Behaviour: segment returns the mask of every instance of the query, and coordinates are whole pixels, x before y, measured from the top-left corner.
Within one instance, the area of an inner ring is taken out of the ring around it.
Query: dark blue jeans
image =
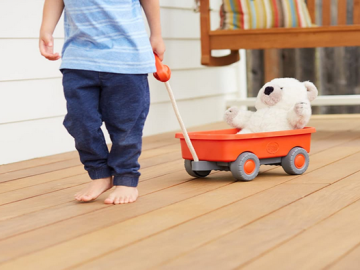
[[[75,146],[79,153],[81,161],[88,172],[91,179],[99,179],[114,176],[114,185],[119,185],[136,187],[140,176],[138,159],[141,153],[143,128],[149,109],[150,100],[147,74],[121,74],[69,69],[62,69],[64,93],[67,103],[67,114],[64,120],[64,125],[68,131],[75,139]],[[101,127],[103,121],[108,131],[113,145],[109,153]]]

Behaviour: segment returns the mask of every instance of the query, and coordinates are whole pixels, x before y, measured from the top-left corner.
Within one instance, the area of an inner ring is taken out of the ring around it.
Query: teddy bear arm
[[[289,123],[293,128],[294,129],[301,129],[305,127],[309,121],[311,116],[311,107],[309,102],[305,101],[306,102],[300,102],[296,104],[295,105],[293,109],[288,112],[287,118]]]
[[[253,114],[253,112],[249,111],[240,111],[237,116],[233,119],[233,123],[232,124],[234,127],[243,129],[246,125],[250,119]]]

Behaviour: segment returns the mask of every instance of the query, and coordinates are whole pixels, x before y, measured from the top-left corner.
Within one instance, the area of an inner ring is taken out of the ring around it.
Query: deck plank
[[[269,269],[269,264],[274,269],[285,270],[290,269],[295,265],[300,265],[304,269],[322,269],[340,257],[345,254],[360,242],[360,200],[345,208],[300,234],[276,248],[272,250],[252,263],[242,269],[254,270]],[[328,247],[332,247],[330,250]]]
[[[79,190],[89,183],[89,178],[86,173],[82,172],[81,174],[71,177],[58,178],[58,179],[31,186],[2,193],[0,197],[0,205],[7,204],[13,202],[24,200],[30,198],[43,195],[52,192],[54,192],[72,187],[77,186]],[[148,167],[141,170],[141,172],[143,175],[139,181],[141,183],[148,180],[164,175],[183,170],[184,167],[181,161],[177,160],[174,162],[169,162],[159,165]],[[83,168],[80,169],[83,171]]]
[[[69,168],[80,165],[77,152],[68,152],[70,153],[61,154],[54,156],[47,157],[0,166],[0,183],[24,178],[26,177],[35,176],[55,171]],[[166,133],[164,134],[148,137],[144,139],[143,153],[139,160],[146,159],[148,152],[151,154],[147,157],[157,156],[152,152],[148,151],[149,150],[166,147],[176,147],[178,141],[174,139],[174,133]],[[327,131],[350,130],[359,126],[356,118],[354,119],[348,119],[332,120],[332,125],[330,125],[323,120],[313,120],[308,124],[315,126],[320,131],[324,130],[324,126]],[[189,130],[193,131],[205,129],[228,128],[225,123],[217,123],[189,129]],[[312,135],[315,140],[322,135],[316,133]],[[158,153],[161,154],[160,150]]]
[[[61,162],[69,160],[79,158],[76,151],[71,152],[38,158],[30,160],[13,163],[12,164],[0,165],[0,180],[2,178],[1,174],[22,170],[39,166],[46,165],[53,163]],[[310,121],[309,125],[316,127],[320,132],[325,126],[328,131],[335,130],[344,130],[349,128],[353,128],[356,124],[358,119],[348,116],[350,118],[340,119],[335,119],[325,120],[323,118],[317,119],[315,115],[314,118]],[[143,140],[143,151],[161,147],[171,144],[178,142],[174,138],[174,132],[170,132],[162,134],[146,137]],[[189,131],[207,130],[216,129],[222,129],[229,128],[226,124],[221,122],[211,124],[192,128],[189,128]],[[330,126],[326,121],[332,121],[334,124]],[[25,172],[20,175],[28,176]],[[314,137],[316,138],[316,134]]]
[[[329,266],[323,269],[330,270],[345,270],[343,269],[350,270],[357,270],[359,269],[360,261],[360,243],[358,243],[354,248],[338,260],[333,263],[328,265]],[[358,215],[358,214],[359,213],[355,214]]]
[[[76,203],[73,196],[79,189],[78,185],[74,187],[72,187],[48,193],[33,197],[23,200],[0,206],[0,221],[2,221],[29,213],[34,212],[51,207],[57,205],[69,202]],[[186,177],[186,173],[182,170],[181,171],[172,173],[158,177],[152,180],[151,184],[147,183],[149,181],[145,181],[143,185],[141,185],[140,194],[147,194],[153,192],[189,181],[192,178]],[[81,179],[78,181],[88,181],[87,175],[83,175],[75,178]],[[108,191],[102,196],[105,196],[110,192]],[[164,180],[169,180],[165,182]]]
[[[136,204],[120,206],[103,205],[104,193],[96,202],[83,204],[73,202],[73,193],[89,180],[78,160],[77,153],[73,152],[38,159],[0,166],[0,269],[62,269],[75,266],[88,269],[118,269],[119,264],[131,269],[147,269],[151,267],[176,268],[195,268],[224,269],[245,266],[277,265],[279,261],[265,254],[275,254],[274,258],[281,259],[287,249],[300,253],[294,257],[294,261],[306,258],[307,251],[300,252],[311,244],[311,237],[330,234],[330,227],[337,232],[329,241],[341,241],[341,227],[331,227],[327,220],[338,220],[353,233],[359,234],[356,227],[358,219],[349,215],[356,212],[355,206],[360,198],[360,184],[355,182],[360,173],[356,160],[360,160],[360,127],[359,116],[314,116],[309,125],[315,126],[318,132],[313,135],[309,168],[306,174],[299,176],[284,175],[282,168],[271,166],[262,166],[260,175],[250,183],[234,182],[229,172],[215,172],[206,179],[192,179],[183,171],[179,143],[172,132],[144,138],[144,149],[141,161],[143,178],[139,187],[141,196]],[[360,240],[347,235],[337,249],[328,248],[325,241],[316,242],[319,248],[327,250],[321,258],[309,260],[309,265],[322,266],[353,265]],[[227,128],[225,123],[216,123],[191,129],[193,130],[209,130]],[[218,252],[225,249],[230,252]],[[208,260],[208,264],[200,258]]]
[[[255,193],[262,185],[252,183],[241,189],[234,187],[238,182],[187,200],[126,221],[71,240],[61,244],[19,259],[8,265],[17,268],[21,268],[41,259],[41,267],[36,269],[58,269],[59,261],[63,261],[61,267],[73,267],[101,254],[105,255],[125,247],[121,252],[116,252],[98,261],[94,264],[84,264],[81,269],[91,269],[108,268],[110,264],[125,265],[130,269],[138,269],[142,267],[145,258],[148,270],[168,257],[177,255],[179,249],[186,250],[211,236],[214,231],[213,227],[226,227],[219,231],[224,232],[257,219],[292,202],[301,198],[325,186],[327,184],[301,185],[280,185],[264,193]],[[223,207],[230,204],[226,211],[222,211],[222,215],[216,215],[201,224],[208,229],[204,230],[201,226],[192,227],[192,222],[185,223],[181,231],[170,228],[212,211]],[[66,258],[59,258],[56,254],[63,253],[70,248],[80,250],[84,255],[80,257],[70,253]],[[139,244],[135,244],[127,247],[125,246],[166,230],[162,235],[154,237],[153,241],[143,241]],[[173,241],[172,234],[177,240],[177,244],[169,250],[169,246]],[[182,209],[190,209],[180,215],[176,214]],[[155,249],[158,255],[149,256]],[[298,192],[289,192],[295,187]],[[130,231],[135,231],[139,234],[129,234]],[[134,261],[135,250],[138,258]],[[264,206],[262,201],[270,202]],[[286,192],[287,196],[278,197]],[[84,243],[92,243],[92,245],[84,245]],[[231,216],[233,220],[226,220]],[[6,264],[1,267],[7,269]],[[257,195],[249,197],[252,193]],[[109,258],[111,263],[106,262]],[[156,223],[151,224],[154,219]],[[153,249],[148,249],[150,245]]]
[[[55,196],[46,194],[41,198],[33,198],[30,200],[24,200],[22,204],[22,202],[18,202],[13,205],[8,205],[5,207],[0,207],[0,220],[2,220],[15,217],[15,213],[18,215],[22,215],[31,212],[37,211],[41,209],[41,207],[46,208],[69,201],[70,197],[72,199],[72,194],[75,190],[80,188],[71,188],[65,190],[59,191],[60,193],[58,197],[56,193],[57,192],[53,192]],[[322,144],[322,148],[318,148],[318,151],[328,149],[326,150],[330,153],[325,155],[333,155],[336,160],[337,156],[334,156],[335,151],[328,151],[334,144],[331,140],[326,144]],[[154,158],[148,159],[149,162],[160,165],[159,168],[161,168],[162,163],[156,160],[160,159],[162,162],[162,158],[167,156],[163,155],[155,159]],[[282,174],[282,169],[274,167],[268,166],[267,170],[268,169],[275,170]],[[81,175],[74,178],[79,179],[86,179],[86,175]],[[48,201],[49,205],[45,204],[38,203],[38,201]],[[143,160],[144,167],[152,164],[147,164]],[[334,145],[338,145],[339,140],[336,140]],[[348,140],[353,140],[353,137],[349,137]],[[53,183],[48,183],[44,185],[47,186]],[[311,162],[310,166],[314,165],[314,162]],[[13,211],[18,208],[22,210]],[[23,189],[18,192],[25,192]],[[87,183],[82,180],[81,183]],[[6,199],[6,196],[3,196],[4,200]],[[352,148],[349,153],[352,153]],[[177,158],[178,156],[176,153],[175,155]],[[340,140],[340,142],[345,142],[343,141]],[[344,134],[349,134],[348,132]]]
[[[75,158],[71,159],[58,162],[43,165],[30,168],[28,168],[21,170],[14,171],[9,173],[5,173],[1,175],[0,176],[0,183],[18,179],[26,177],[38,175],[49,172],[56,171],[60,171],[60,170],[72,167],[78,166],[81,164],[78,158]]]
[[[92,209],[91,204],[83,204],[80,206],[72,200],[69,202],[60,201],[58,205],[42,209],[38,211],[29,212],[0,222],[1,231],[0,240],[14,236],[29,231],[56,223],[79,215],[83,215],[105,207],[103,204],[96,204]],[[140,193],[140,197],[152,192],[156,192],[157,185],[150,181],[141,182]],[[162,188],[166,188],[168,184],[173,182],[167,181],[166,183],[167,178],[174,177],[171,173],[164,175],[153,181],[160,182]],[[25,219],[27,220],[26,224],[20,222]],[[190,178],[185,174],[185,179],[189,180]],[[106,194],[102,196],[98,200],[103,199]],[[265,170],[261,169],[263,173]],[[228,173],[226,177],[229,177]],[[182,173],[183,169],[181,169]]]
[[[7,181],[0,184],[0,194],[11,191],[15,191],[20,189],[45,183],[66,178],[73,176],[82,175],[86,175],[86,172],[83,168],[83,165],[72,167],[56,171],[52,171],[32,176],[15,179],[11,181]],[[173,158],[175,153],[179,154],[175,154],[178,159],[181,158],[180,150],[178,145],[173,145],[165,147],[161,149],[157,149],[150,152],[143,155],[141,159],[142,163],[141,170],[147,173],[150,166],[155,166],[153,161],[157,161],[156,157],[162,155],[166,154]],[[161,160],[164,159],[160,156]],[[161,164],[167,164],[167,162]]]
[[[0,242],[0,246],[8,246],[10,245],[16,248],[16,255],[19,256],[21,251],[24,254],[36,251],[36,249],[40,249],[39,245],[43,244],[42,249],[60,242],[69,240],[72,237],[80,236],[86,232],[91,232],[102,227],[110,225],[113,220],[104,218],[103,220],[93,220],[92,217],[95,213],[90,213],[72,219],[63,221],[31,232],[10,238]],[[311,165],[308,170],[309,172],[318,169],[327,165],[329,161],[334,162],[355,153],[360,150],[354,147],[354,143],[360,145],[360,140],[352,142],[348,142],[349,146],[347,147],[339,147],[335,149],[328,149],[312,156],[312,160]],[[21,246],[23,242],[31,241],[31,239],[35,239],[39,237],[39,234],[43,236],[55,234],[54,232],[64,227],[69,227],[73,228],[80,224],[87,224],[87,228],[80,227],[77,231],[72,229],[73,234],[60,235],[55,238],[46,238],[46,242],[38,242],[34,245],[28,246],[29,245]],[[281,168],[275,168],[272,173],[260,175],[266,180],[264,181],[271,183],[270,180],[272,178],[276,181],[286,182],[287,181],[298,177],[300,176],[286,176]],[[219,173],[219,175],[223,175],[224,179],[231,182],[232,180],[228,173]],[[111,209],[106,208],[105,210],[96,215],[101,216],[107,211],[117,211],[117,208]],[[213,180],[220,179],[216,174],[211,176]],[[163,190],[162,192],[155,195],[162,196],[162,194],[167,192],[167,190]],[[182,175],[178,175],[180,179],[187,178]],[[6,257],[6,250],[4,250],[4,257]],[[195,183],[199,180],[191,181],[191,182]],[[112,217],[114,214],[107,213]],[[96,227],[91,228],[90,224]],[[160,181],[162,185],[165,181]],[[14,256],[14,251],[10,253]],[[280,179],[279,175],[284,176]],[[121,218],[119,222],[124,221]],[[140,205],[139,201],[136,205]],[[150,196],[144,196],[147,198]],[[204,182],[209,181],[209,179]]]
[[[309,188],[309,193],[316,190],[316,186],[296,184],[303,182],[297,180],[309,178],[316,179],[316,175],[329,171],[329,178],[327,182],[331,183],[335,182],[340,178],[346,177],[359,170],[354,167],[352,171],[341,170],[343,164],[341,161],[318,170],[316,170],[304,176],[299,177],[284,184],[254,195],[240,202],[232,204],[223,208],[219,204],[219,210],[193,220],[174,228],[170,228],[162,233],[134,244],[121,250],[120,246],[117,247],[118,250],[96,262],[82,266],[91,268],[98,266],[107,260],[112,263],[126,265],[132,269],[136,269],[140,267],[139,263],[146,259],[148,267],[157,267],[160,262],[175,258],[188,250],[194,249],[235,229],[245,225],[259,218],[266,213],[268,214],[276,209],[268,210],[267,206],[272,207],[272,203],[277,203],[283,199],[287,199],[287,190],[294,195],[302,192],[302,187]],[[149,246],[155,248],[159,255],[155,254],[149,257],[149,251],[145,248]],[[170,249],[168,249],[173,239],[177,239],[177,244]],[[130,255],[136,250],[137,261]],[[336,171],[341,171],[343,175],[335,174],[331,174]],[[275,199],[277,194],[276,190],[280,190],[279,198]],[[48,252],[44,251],[44,255],[50,256]],[[327,186],[327,183],[323,183],[321,187]],[[227,192],[231,195],[230,186]],[[208,229],[205,232],[203,226]],[[82,236],[82,240],[87,238]],[[57,260],[53,256],[52,260]],[[272,180],[266,179],[267,182]],[[88,253],[90,249],[86,249]],[[360,152],[357,156],[359,158]]]
[[[64,161],[70,159],[76,158],[79,155],[75,152],[67,152],[65,153],[59,154],[51,156],[47,156],[42,158],[37,158],[29,160],[13,163],[4,165],[0,165],[0,175],[2,174],[11,172],[30,168],[43,165],[48,164]]]
[[[57,171],[53,171],[38,175],[31,176],[18,179],[17,180],[4,182],[0,184],[0,194],[12,191],[17,191],[24,188],[43,184],[54,181],[63,179],[69,177],[73,177],[79,175],[85,174],[84,169],[82,164],[78,166],[72,167]]]
[[[58,222],[54,224],[0,241],[0,258],[1,262],[18,257],[53,245],[93,231],[146,213],[175,203],[218,188],[234,182],[232,178],[226,177],[225,173],[218,173],[225,175],[225,177],[217,177],[211,180],[200,179],[189,181],[182,171],[181,172],[166,178],[169,181],[176,177],[177,181],[183,184],[161,190],[161,192],[153,192],[143,196],[138,199],[137,203],[124,205],[121,207],[104,205],[100,200],[93,203],[94,206],[101,205],[99,210]],[[160,179],[157,185],[164,185],[165,179]],[[60,234],[57,232],[66,230],[66,234]],[[100,198],[104,199],[104,195]]]
[[[50,192],[53,187],[56,187],[60,190],[64,180],[72,182],[72,185],[80,185],[88,183],[83,181],[73,182],[72,179],[86,179],[86,173],[83,169],[82,165],[79,166],[73,167],[61,170],[28,177],[17,179],[17,181],[11,181],[1,184],[0,194],[3,196],[0,199],[0,205],[3,204],[1,200],[5,200],[10,191],[18,193],[17,197],[24,199],[27,199],[25,193],[30,194],[27,196],[31,197],[43,194],[42,188],[48,187]],[[329,135],[324,140],[324,136],[322,137],[323,141],[318,142],[311,149],[311,154],[321,151],[330,147],[332,147],[353,139],[360,136],[360,134],[350,133],[344,133],[340,134],[334,133],[325,133]],[[158,166],[146,167],[140,170],[144,177],[149,178],[149,174],[152,170],[154,177],[159,176],[158,172],[162,170],[166,172],[170,171],[174,168],[173,164],[180,164],[177,160],[175,162],[165,163],[166,165],[161,168]],[[167,148],[154,152],[158,154],[150,154],[146,157],[149,158],[160,155],[159,152],[163,154],[171,152],[178,152],[181,157],[179,146],[177,144],[170,147],[172,148],[165,147]],[[316,139],[312,140],[316,142]],[[34,190],[34,194],[31,190]]]
[[[164,265],[160,269],[185,269],[191,267],[202,269],[235,269],[260,256],[269,250],[290,239],[351,204],[360,199],[360,172],[346,178],[334,184],[300,200],[246,226],[213,241],[179,257]],[[236,246],[236,249],[229,249],[228,246]],[[227,250],[219,254],[218,250]],[[210,259],[216,257],[215,261]]]
[[[113,253],[92,264],[83,266],[83,268],[98,268],[103,262],[105,267],[110,267],[105,261],[121,265],[126,265],[131,269],[138,269],[145,259],[148,268],[157,267],[159,263],[176,257],[190,249],[196,248],[209,241],[247,224],[275,210],[274,205],[286,205],[336,181],[357,172],[360,168],[353,167],[350,171],[341,170],[343,163],[341,159],[340,161],[304,175],[286,182],[290,184],[281,184],[261,192],[260,187],[264,188],[265,184],[272,185],[280,180],[278,176],[270,178],[260,178],[255,182],[248,183],[242,189],[257,187],[257,192],[243,200],[240,191],[233,184],[177,204],[179,208],[187,209],[192,206],[197,207],[207,201],[216,204],[213,210],[200,208],[203,212],[196,214],[200,217],[183,224],[184,220],[171,220],[171,224],[165,224],[169,227],[160,234],[160,225],[156,224],[155,228],[148,226],[145,217],[149,220],[158,220],[159,211],[162,216],[171,216],[171,213],[177,212],[172,205],[162,209],[142,216],[128,221],[129,224],[137,224],[136,231],[140,231],[143,235],[125,235],[121,232],[132,230],[124,222],[75,239],[46,250],[31,255],[22,259],[23,265],[41,258],[49,258],[41,263],[49,268],[56,267],[58,259],[56,254],[65,250],[71,246],[83,251],[85,255],[81,258],[73,256],[65,258],[69,267],[74,266],[69,263],[78,263],[85,259],[101,252],[108,253],[113,249]],[[316,178],[318,173],[330,172],[328,183],[304,185],[298,179]],[[119,239],[114,245],[108,246],[107,233],[115,240]],[[149,246],[157,250],[157,254],[149,255]],[[180,216],[190,215],[189,219],[193,218],[194,212],[186,212]],[[177,239],[176,245],[169,249],[173,239]],[[360,157],[360,152],[350,157],[354,159]],[[94,243],[91,247],[83,245],[87,242]],[[132,255],[135,251],[138,259],[134,260]],[[135,244],[125,247],[131,240]],[[217,199],[213,201],[208,199],[212,197]],[[140,237],[146,238],[139,242]],[[337,174],[331,174],[334,172],[342,172]],[[96,244],[93,237],[97,237]],[[98,237],[100,233],[104,237]],[[165,212],[166,208],[170,210]],[[204,226],[207,230],[203,230]]]
[[[56,171],[64,169],[71,167],[79,166],[81,164],[79,158],[77,157],[75,158],[59,162],[52,163],[40,166],[33,168],[29,168],[25,169],[2,174],[0,179],[0,183],[19,179],[30,176],[34,176],[43,174],[49,172]],[[164,147],[157,148],[144,151],[139,160],[142,164],[146,164],[146,161],[150,160],[154,157],[173,156],[174,153],[178,153],[178,145],[175,145],[175,142],[171,144]]]
[[[23,188],[37,185],[57,180],[61,181],[61,179],[67,178],[73,176],[81,175],[85,174],[82,164],[78,166],[72,167],[57,171],[53,171],[33,176],[16,179],[15,180],[3,183],[1,186],[0,194],[11,191],[16,191]],[[344,133],[334,132],[323,132],[318,135],[320,133],[315,133],[313,137],[312,141],[317,143],[312,145],[311,150],[311,154],[324,150],[324,149],[338,145],[350,140],[360,137],[360,130],[357,134],[355,129],[353,131]],[[145,151],[141,157],[141,161],[145,159],[150,159],[150,158],[165,154],[170,154],[179,153],[180,157],[180,150],[178,144],[172,144],[150,151]],[[142,168],[150,165],[145,162],[142,162]],[[147,173],[147,171],[143,169],[143,172]],[[2,196],[6,196],[5,194]]]

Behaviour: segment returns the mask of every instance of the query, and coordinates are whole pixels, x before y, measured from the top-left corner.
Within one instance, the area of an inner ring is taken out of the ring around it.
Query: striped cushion
[[[220,29],[257,29],[264,28],[287,27],[311,27],[312,25],[310,17],[304,0],[224,0],[220,10],[221,22]]]

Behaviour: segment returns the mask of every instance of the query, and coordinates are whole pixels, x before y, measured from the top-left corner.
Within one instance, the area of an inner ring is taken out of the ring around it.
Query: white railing
[[[319,96],[313,101],[311,103],[312,106],[322,106],[349,105],[360,105],[360,95],[325,95],[323,96]],[[226,105],[229,106],[254,106],[256,98],[252,97],[253,98],[244,98],[228,99]]]

